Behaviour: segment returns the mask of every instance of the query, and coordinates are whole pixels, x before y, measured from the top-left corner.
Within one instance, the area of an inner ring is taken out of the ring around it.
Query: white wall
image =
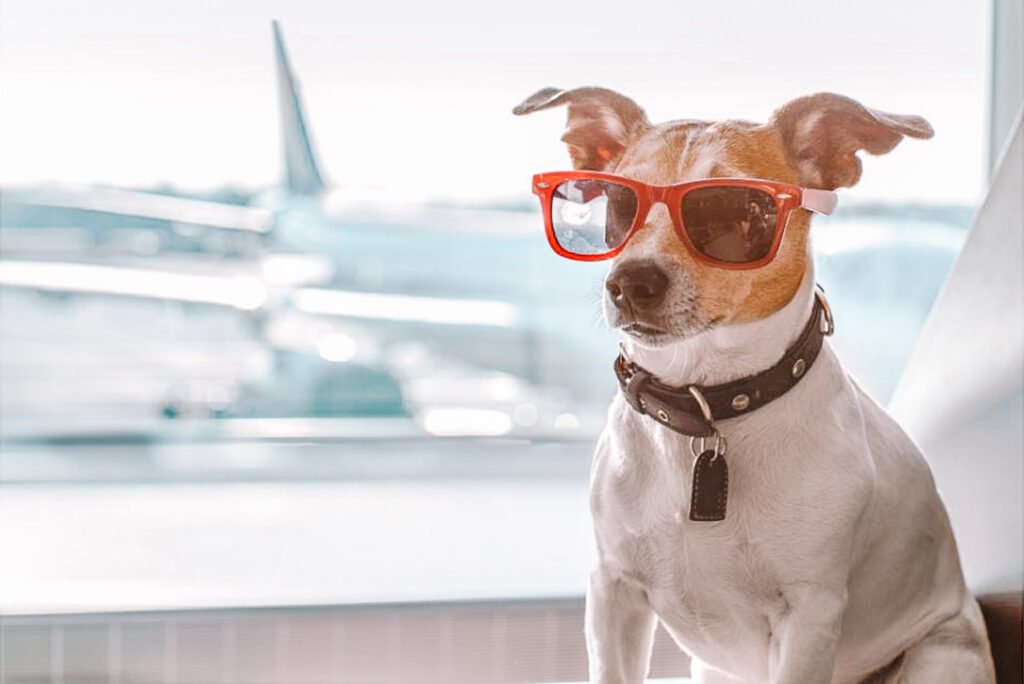
[[[990,191],[976,218],[967,241],[928,319],[919,342],[889,407],[925,451],[950,512],[969,584],[977,593],[1024,588],[1024,491],[1024,438],[1022,392],[1024,371],[1024,140],[1018,115],[1011,141],[993,177]]]

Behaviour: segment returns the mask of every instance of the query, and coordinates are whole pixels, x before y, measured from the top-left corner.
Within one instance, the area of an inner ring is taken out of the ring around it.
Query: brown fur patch
[[[653,127],[626,149],[613,172],[652,184],[666,185],[702,177],[742,176],[797,183],[800,175],[786,155],[780,135],[773,127],[737,121],[724,121],[711,124],[692,122],[674,122]],[[810,217],[808,211],[796,210],[791,215],[778,253],[771,263],[758,269],[734,270],[716,267],[699,261],[678,238],[664,213],[658,213],[665,225],[648,224],[656,232],[659,251],[674,258],[691,274],[699,290],[698,305],[704,317],[711,322],[740,322],[764,318],[784,306],[795,294],[809,265],[810,258],[808,240]]]

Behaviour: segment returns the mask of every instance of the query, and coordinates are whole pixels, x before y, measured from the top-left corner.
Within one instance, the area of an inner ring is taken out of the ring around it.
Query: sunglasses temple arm
[[[801,207],[822,214],[829,215],[834,211],[838,203],[838,194],[832,191],[815,189],[801,189]]]

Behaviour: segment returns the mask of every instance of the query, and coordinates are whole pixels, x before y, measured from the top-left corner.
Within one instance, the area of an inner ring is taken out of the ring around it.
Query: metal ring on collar
[[[703,394],[695,385],[689,385],[687,388],[690,393],[698,404],[705,419],[709,424],[714,421],[710,406]]]
[[[831,336],[835,328],[832,312],[829,304],[826,298],[822,286],[816,284],[814,294],[822,309],[823,313],[820,330],[824,336]]]
[[[633,363],[632,359],[627,351],[625,344],[622,340],[619,340],[618,345],[620,356],[624,359],[626,363],[632,365]]]
[[[691,436],[689,443],[692,455],[696,458],[705,451],[705,447],[709,438],[705,436]],[[710,437],[714,437],[715,441],[714,450],[716,457],[720,455],[724,455],[726,451],[726,441],[721,432],[716,429]],[[699,449],[694,447],[699,439]]]

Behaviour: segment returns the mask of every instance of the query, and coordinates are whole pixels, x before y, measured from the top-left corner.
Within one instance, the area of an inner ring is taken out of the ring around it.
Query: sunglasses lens
[[[718,187],[693,190],[685,195],[682,204],[683,223],[690,240],[698,251],[714,260],[731,263],[749,263],[758,261],[768,255],[774,240],[778,222],[778,212],[774,197],[759,189],[734,187]]]
[[[620,246],[626,238],[636,216],[638,203],[636,194],[630,188],[608,181],[583,179],[566,181],[557,186],[553,194],[551,209],[551,222],[557,243],[569,253],[588,256],[605,254]]]

